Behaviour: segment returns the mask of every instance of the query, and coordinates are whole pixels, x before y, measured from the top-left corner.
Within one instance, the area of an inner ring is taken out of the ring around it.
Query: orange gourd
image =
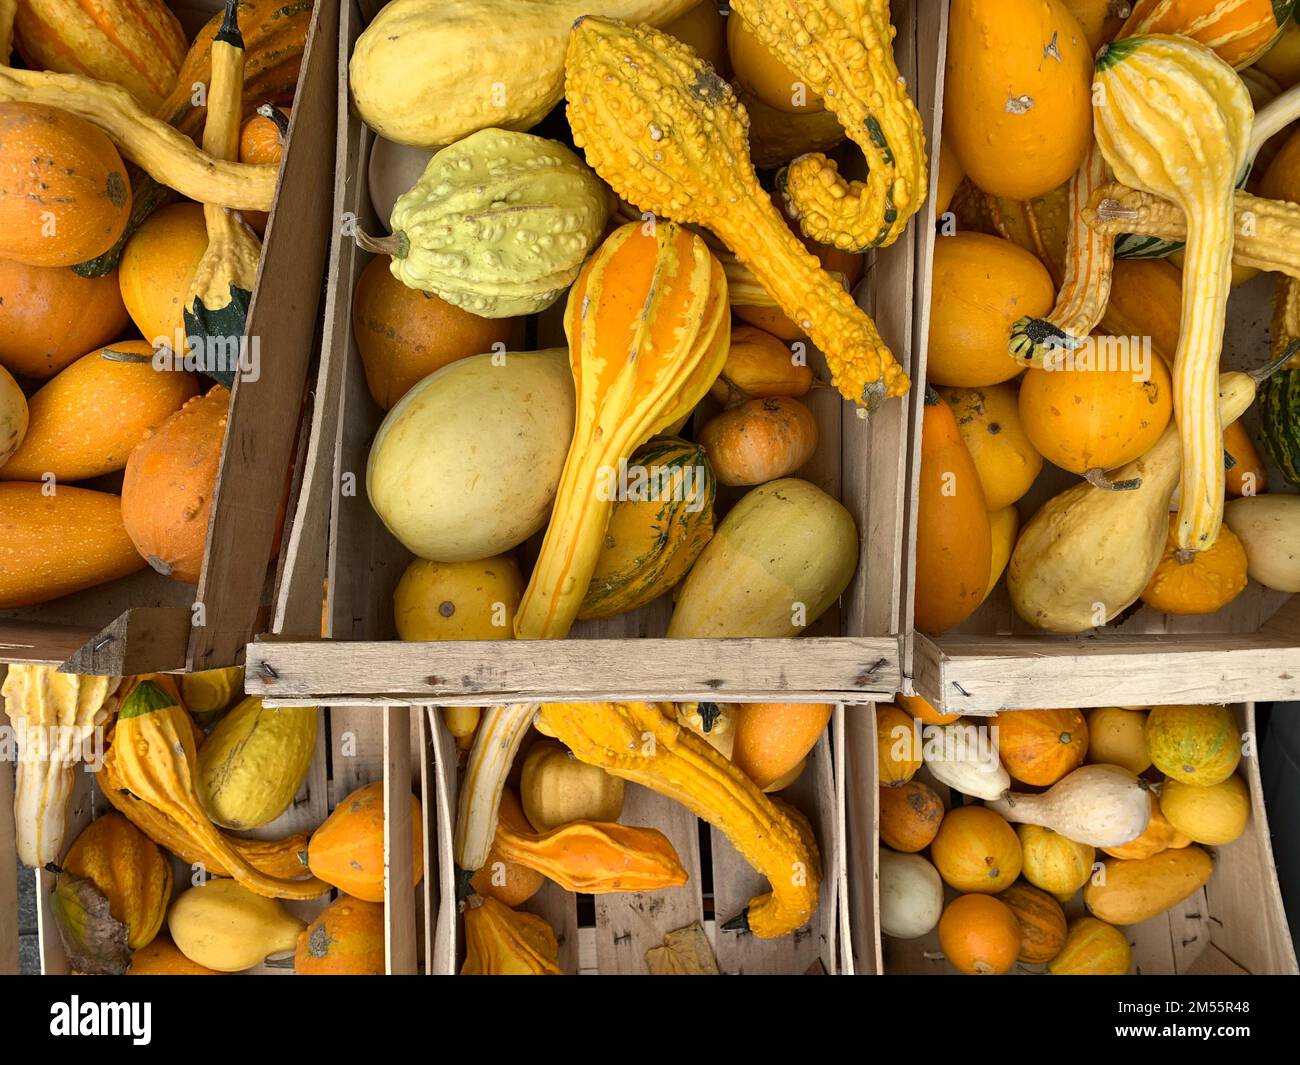
[[[924,407],[918,493],[914,618],[916,629],[935,636],[964,621],[980,604],[988,587],[992,552],[991,529],[983,491],[976,466],[962,439],[952,410],[938,394],[928,389]]]
[[[825,110],[822,99],[813,94],[807,85],[761,42],[753,30],[738,12],[727,18],[727,38],[728,52],[736,84],[759,99],[770,107],[787,114],[801,114]]]
[[[1147,828],[1137,839],[1117,847],[1103,848],[1108,856],[1128,860],[1135,860],[1151,857],[1167,849],[1177,849],[1191,844],[1191,838],[1175,829],[1162,812],[1157,795],[1154,790],[1149,793],[1150,817]]]
[[[1077,709],[1055,710],[1022,710],[999,713],[995,718],[998,735],[999,753],[1004,766],[1012,777],[1024,783],[1039,786],[1051,785],[1082,764],[1088,749],[1088,731],[1085,718]]]
[[[1017,882],[996,897],[1011,908],[1021,928],[1022,938],[1018,956],[1018,961],[1033,964],[1046,962],[1058,953],[1066,941],[1067,923],[1060,903],[1048,893],[1024,882]]]
[[[882,787],[898,787],[908,782],[922,765],[922,752],[919,730],[915,729],[914,721],[902,710],[891,704],[882,704],[876,708],[877,753],[879,780]]]
[[[932,787],[914,779],[895,787],[883,787],[879,789],[878,808],[881,841],[894,850],[905,853],[915,853],[930,845],[938,831],[944,816],[944,804]]]
[[[123,341],[84,356],[58,374],[29,399],[29,428],[20,447],[0,470],[1,479],[36,481],[51,473],[59,482],[78,481],[123,469],[134,446],[198,392],[198,380],[190,373],[154,369],[151,347],[143,341]]]
[[[545,919],[535,915],[514,910],[490,898],[470,898],[462,916],[467,955],[460,971],[460,975],[563,975],[558,963],[558,942],[553,929]]]
[[[468,884],[476,895],[492,897],[509,907],[518,907],[538,892],[547,880],[543,873],[527,865],[506,858],[496,844],[495,840],[484,865],[474,872]],[[517,794],[511,788],[503,788],[498,813],[498,834],[502,823],[515,826],[517,830],[532,831]]]
[[[375,782],[357,789],[347,796],[313,834],[308,845],[308,867],[317,878],[365,902],[384,902],[384,795],[382,782]],[[412,886],[418,884],[423,876],[422,811],[420,801],[411,795],[412,855]]]
[[[893,701],[914,718],[921,720],[923,724],[942,725],[953,723],[960,719],[961,713],[942,713],[937,710],[923,697],[919,695],[909,696],[898,692]]]
[[[1224,427],[1224,450],[1233,463],[1226,471],[1226,489],[1228,494],[1235,497],[1255,496],[1266,491],[1268,482],[1266,466],[1261,459],[1248,430],[1239,419]]]
[[[163,975],[227,975],[198,964],[185,956],[166,935],[159,934],[148,944],[132,953],[130,967],[126,975],[144,976]]]
[[[153,213],[127,241],[122,252],[118,273],[121,296],[132,320],[145,339],[153,343],[183,350],[185,333],[183,311],[191,280],[208,244],[206,225],[202,205],[184,202],[166,205]]]
[[[131,190],[120,154],[104,132],[89,122],[72,114],[36,104],[0,102],[0,257],[33,266],[71,266],[100,255],[113,246],[125,230],[131,211]]]
[[[825,731],[834,707],[824,703],[755,703],[731,706],[733,741],[730,760],[760,788],[764,788],[781,779],[799,764],[812,749]]]
[[[939,944],[948,962],[965,975],[1002,975],[1014,966],[1021,948],[1022,938],[1021,926],[1012,908],[999,899],[984,894],[965,894],[954,900],[944,910],[938,925]]]
[[[0,609],[34,605],[122,577],[144,567],[123,525],[121,501],[117,495],[61,485],[50,495],[43,483],[0,483]]]
[[[1178,523],[1176,515],[1170,518],[1170,529],[1164,554],[1141,596],[1142,601],[1154,610],[1174,615],[1198,615],[1214,613],[1235,599],[1246,587],[1248,580],[1248,562],[1244,546],[1229,526],[1221,526],[1218,537],[1210,547],[1199,551],[1182,551],[1177,545]]]
[[[728,486],[752,486],[793,474],[807,463],[816,450],[818,439],[817,423],[811,411],[797,399],[781,396],[750,400],[723,412],[706,423],[700,432],[699,441],[706,453],[719,483]]]
[[[240,132],[238,158],[242,163],[279,165],[283,157],[285,139],[288,133],[290,113],[288,109],[264,105],[257,112],[246,120]],[[264,212],[247,211],[241,213],[242,218],[259,236],[264,235],[269,215]]]
[[[770,333],[752,326],[737,326],[732,329],[729,349],[722,371],[710,390],[710,394],[721,403],[730,404],[750,399],[778,396],[798,397],[806,394],[813,385],[812,369],[804,361],[797,361],[789,345]]]
[[[188,583],[197,583],[202,566],[210,511],[228,415],[230,392],[219,384],[204,395],[194,397],[157,428],[149,431],[128,458],[122,491],[122,515],[127,531],[140,554],[157,572]]]
[[[931,846],[931,859],[946,883],[961,892],[995,894],[1010,886],[1020,874],[1022,862],[1021,845],[1015,831],[1001,816],[985,807],[976,805],[954,808],[946,814]]]
[[[1172,382],[1164,361],[1151,354],[1145,372],[1121,359],[1112,361],[1102,347],[1113,339],[1093,337],[1097,357],[1095,366],[1088,367],[1076,362],[1073,368],[1028,369],[1020,387],[1019,408],[1024,429],[1036,449],[1049,461],[1076,474],[1110,470],[1141,457],[1155,445],[1172,416]],[[1129,349],[1119,346],[1115,349],[1121,356]]]
[[[0,364],[15,374],[40,379],[48,378],[79,357],[121,336],[128,316],[120,295],[116,270],[97,278],[83,278],[67,267],[38,267],[0,259]]]
[[[1109,299],[1101,321],[1102,328],[1107,335],[1118,337],[1150,337],[1154,353],[1160,356],[1167,365],[1172,365],[1181,331],[1182,273],[1166,259],[1148,259],[1116,259],[1113,264]]]
[[[384,906],[380,903],[362,901],[344,894],[334,901],[299,933],[294,961],[294,970],[297,975],[385,975],[386,962]]]
[[[1066,940],[1062,949],[1048,964],[1048,971],[1054,975],[1126,975],[1132,963],[1132,951],[1126,935],[1116,927],[1094,917],[1084,916],[1073,919],[1068,926]]]
[[[1225,62],[1238,69],[1248,66],[1270,47],[1291,15],[1295,0],[1240,0],[1227,4],[1220,0],[1136,0],[1128,18],[1119,32],[1122,37],[1150,34],[1170,34],[1188,37],[1212,49]]]
[[[114,811],[94,819],[78,836],[61,862],[66,872],[91,881],[108,902],[112,917],[126,927],[128,935],[127,946],[134,951],[153,940],[162,926],[172,894],[173,876],[170,862],[154,842],[123,816]]]
[[[1124,13],[1127,9],[1127,5],[1113,0],[1062,0],[1063,5],[1078,21],[1086,36],[1089,48],[1094,55],[1103,44],[1115,38],[1124,23]]]
[[[729,66],[726,41],[728,18],[724,17],[716,0],[702,0],[691,9],[661,27],[663,31],[685,44],[711,65],[715,71],[724,76],[729,73]]]
[[[516,320],[511,318],[487,319],[453,306],[434,294],[407,287],[390,272],[387,259],[379,255],[370,262],[357,280],[353,306],[353,332],[365,371],[367,386],[374,401],[387,411],[416,383],[456,359],[503,349],[511,342]]]

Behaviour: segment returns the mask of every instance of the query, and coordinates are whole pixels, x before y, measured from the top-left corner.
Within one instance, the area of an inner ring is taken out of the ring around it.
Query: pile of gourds
[[[241,699],[242,668],[190,674],[179,679],[157,674],[127,678],[83,677],[57,673],[51,667],[12,665],[4,681],[3,700],[20,747],[14,808],[18,856],[24,864],[56,873],[50,908],[74,972],[89,974],[213,974],[243,971],[265,962],[303,974],[382,974],[385,970],[384,876],[384,792],[381,783],[362,786],[343,799],[316,830],[273,840],[247,836],[285,814],[304,785],[316,746],[318,710],[314,707],[268,709],[255,697]],[[65,821],[74,770],[97,753],[96,785],[113,810],[98,816],[67,846]],[[286,910],[281,900],[317,899],[333,889],[340,893],[309,924]],[[423,875],[422,821],[419,801],[412,796],[413,886]]]
[[[821,876],[820,854],[810,824],[795,807],[766,797],[795,783],[828,723],[832,707],[825,704],[771,704],[552,703],[494,706],[482,714],[445,710],[447,724],[468,754],[461,778],[453,854],[460,875],[465,954],[461,975],[561,975],[556,933],[543,917],[519,909],[549,880],[568,891],[594,894],[665,889],[685,885],[688,875],[670,841],[656,830],[619,824],[627,780],[678,801],[725,833],[739,852],[770,880],[771,891],[722,924],[719,934],[742,931],[766,938],[790,935],[805,925],[818,907]],[[505,784],[518,752],[526,746],[517,795]],[[663,928],[664,937],[681,930]]]
[[[601,5],[599,18],[576,0],[543,0],[488,42],[472,28],[490,14],[483,0],[391,0],[358,37],[348,68],[352,101],[377,136],[369,167],[370,200],[391,233],[356,237],[376,257],[358,277],[352,323],[370,394],[387,413],[373,441],[367,471],[368,500],[389,530],[415,557],[395,592],[395,626],[401,639],[563,639],[577,621],[622,615],[675,591],[669,637],[797,636],[844,593],[858,564],[859,531],[847,510],[813,480],[819,433],[810,394],[829,385],[863,414],[908,391],[908,379],[848,289],[862,276],[864,252],[899,240],[929,187],[921,121],[894,62],[888,0],[799,4],[738,0],[726,18],[711,0],[621,0]],[[867,160],[866,180],[847,182],[825,154],[847,137]],[[520,352],[523,334],[555,336],[561,310],[565,346]],[[815,380],[809,344],[822,350],[831,381]],[[467,48],[477,56],[472,73],[460,61]],[[714,525],[718,499],[732,508]]]
[[[899,696],[899,703],[877,707],[880,921],[885,936],[906,941],[936,933],[938,952],[926,952],[968,975],[998,975],[1014,970],[1067,975],[1121,975],[1130,972],[1133,954],[1124,928],[1161,916],[1201,889],[1214,872],[1213,848],[1240,838],[1250,820],[1251,794],[1237,770],[1244,740],[1231,709],[1220,706],[1103,707],[1083,713],[1075,709],[1007,711],[982,719],[939,714],[922,699]],[[1036,789],[1032,792],[1013,791],[1013,782]]]
[[[1051,633],[1079,633],[1124,619],[1139,602],[1162,614],[1211,614],[1230,604],[1253,580],[1273,590],[1300,593],[1300,494],[1275,490],[1242,416],[1254,404],[1267,454],[1290,486],[1299,485],[1300,262],[1292,250],[1299,220],[1300,69],[1285,58],[1296,33],[1292,3],[1137,2],[1124,21],[1083,0],[991,4],[954,0],[951,10],[929,346],[920,482],[915,613],[917,628],[935,635],[960,624],[977,609],[1005,573],[1010,602],[1023,621]],[[1262,270],[1277,274],[1271,355],[1249,373],[1223,372],[1220,362],[1228,294]],[[1084,478],[1022,517],[1020,508],[1045,462]]]
[[[77,0],[21,0],[0,10],[0,77],[0,365],[0,609],[35,605],[128,575],[147,566],[179,581],[195,584],[199,578],[234,376],[254,369],[243,341],[247,314],[312,10],[311,0],[230,0],[190,42],[166,0],[102,0],[91,19]],[[9,67],[11,31],[25,68]]]

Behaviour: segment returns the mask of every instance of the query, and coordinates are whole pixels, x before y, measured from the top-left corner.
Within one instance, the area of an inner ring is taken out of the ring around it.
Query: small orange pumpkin
[[[1227,605],[1245,589],[1248,581],[1248,560],[1241,541],[1226,523],[1221,526],[1216,540],[1210,548],[1194,552],[1182,552],[1177,544],[1178,516],[1172,514],[1165,553],[1140,598],[1146,605],[1160,612],[1177,615],[1193,615],[1210,614]]]
[[[1088,732],[1085,718],[1077,709],[1055,710],[1019,710],[1002,712],[995,716],[1000,757],[1009,774],[1023,783],[1040,786],[1051,785],[1082,764],[1088,750]]]
[[[486,897],[491,896],[512,909],[520,906],[540,890],[546,880],[543,874],[531,868],[503,858],[494,846],[490,849],[486,863],[472,875],[469,884],[475,894]],[[503,788],[501,795],[501,801],[498,815],[499,821],[523,831],[532,831],[519,798],[511,788]]]
[[[297,975],[384,975],[386,965],[384,905],[363,901],[344,894],[335,900],[299,934],[295,955],[294,970]]]
[[[939,944],[948,962],[966,975],[1000,975],[1010,971],[1017,959],[1022,943],[1022,929],[1015,913],[1005,902],[985,894],[965,894],[952,901],[944,910],[938,925]]]
[[[168,346],[174,351],[182,348],[185,331],[183,313],[191,279],[209,244],[202,205],[182,202],[166,205],[153,213],[128,239],[123,250],[118,273],[121,296],[132,321],[147,341]]]
[[[962,806],[947,812],[931,845],[931,859],[946,883],[961,892],[996,894],[1010,886],[1020,874],[1022,863],[1021,843],[1014,829],[997,813],[982,806]]]
[[[193,962],[180,951],[166,934],[159,934],[148,944],[132,952],[128,975],[135,976],[168,975],[226,975]]]
[[[939,829],[945,813],[943,802],[932,788],[923,782],[914,779],[895,787],[883,787],[879,789],[878,808],[881,841],[895,851],[906,853],[919,852],[931,844]]]
[[[33,266],[58,267],[75,265],[107,252],[123,234],[130,216],[132,199],[123,161],[112,141],[95,125],[67,112],[32,103],[4,102],[0,104],[0,257]]]
[[[96,818],[80,833],[63,859],[62,866],[69,873],[91,881],[108,902],[112,917],[128,929],[128,947],[134,950],[147,945],[159,932],[171,900],[173,879],[171,864],[154,842],[122,815],[114,811]]]
[[[285,139],[288,133],[290,110],[267,105],[268,114],[263,114],[261,109],[245,121],[240,134],[238,153],[238,158],[241,163],[279,165],[283,157]],[[247,211],[240,214],[243,220],[260,235],[264,235],[269,216],[266,212]]]
[[[1224,450],[1233,463],[1225,472],[1227,494],[1235,497],[1252,496],[1263,493],[1267,488],[1267,467],[1262,461],[1249,432],[1240,419],[1224,427]]]
[[[723,412],[706,423],[700,433],[699,440],[707,455],[719,483],[730,486],[751,486],[791,475],[806,464],[816,450],[818,438],[817,422],[809,409],[797,399],[781,396],[750,400]]]
[[[375,782],[357,789],[342,801],[311,837],[308,846],[308,866],[313,875],[355,898],[368,902],[384,902],[384,795],[382,782]],[[413,886],[419,883],[423,875],[422,812],[419,800],[411,796]]]
[[[893,704],[883,704],[876,707],[877,755],[880,786],[888,788],[898,787],[908,782],[922,766],[922,754],[919,730],[915,729],[914,720]]]
[[[1018,957],[1019,961],[1033,964],[1046,962],[1056,955],[1066,942],[1067,922],[1060,903],[1046,892],[1022,881],[1014,884],[996,897],[1008,905],[1016,915],[1022,931],[1022,939]]]
[[[749,399],[777,396],[797,397],[805,395],[813,385],[812,369],[804,362],[798,362],[786,342],[759,328],[743,325],[733,327],[727,358],[721,373],[710,389],[711,395],[720,402],[728,404]]]

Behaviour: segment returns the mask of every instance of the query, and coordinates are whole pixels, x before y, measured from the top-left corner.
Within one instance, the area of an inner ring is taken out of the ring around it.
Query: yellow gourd
[[[989,517],[991,540],[991,558],[989,583],[984,595],[986,600],[1000,580],[1009,562],[1020,526],[1019,510],[1012,505],[990,513]]]
[[[872,410],[888,397],[905,395],[910,385],[870,319],[790,230],[760,186],[748,159],[747,118],[730,87],[684,46],[653,29],[585,15],[570,35],[566,65],[567,112],[575,143],[585,151],[588,163],[624,198],[655,215],[707,227],[735,252],[790,318],[824,352],[836,387],[847,398]]]
[[[1084,901],[1090,913],[1104,921],[1120,926],[1140,923],[1167,911],[1203,887],[1213,873],[1214,859],[1198,845],[1178,849],[1169,849],[1148,858],[1127,860],[1107,858],[1102,872],[1084,887]]]
[[[1047,828],[1030,824],[1020,824],[1016,829],[1022,852],[1022,874],[1031,884],[1056,896],[1070,896],[1087,882],[1091,875],[1095,854],[1093,847],[1075,842]]]
[[[168,929],[175,944],[190,961],[220,972],[239,972],[255,966],[270,956],[294,953],[300,933],[307,923],[286,912],[277,900],[256,894],[234,880],[214,879],[190,888],[173,903],[168,914]]]
[[[1244,832],[1250,816],[1251,803],[1247,786],[1240,776],[1234,775],[1215,785],[1204,787],[1168,779],[1162,787],[1160,798],[1161,810],[1171,826],[1195,842],[1211,846],[1224,846],[1238,839]]]
[[[1042,456],[1031,441],[1022,423],[1015,385],[1004,383],[978,388],[938,388],[952,410],[963,440],[974,461],[984,493],[986,507],[992,513],[1016,503],[1028,490],[1042,469]]]
[[[616,822],[623,808],[624,782],[601,769],[578,761],[559,743],[543,739],[532,746],[524,760],[520,785],[520,796],[525,814],[533,829],[541,834],[578,820]]]

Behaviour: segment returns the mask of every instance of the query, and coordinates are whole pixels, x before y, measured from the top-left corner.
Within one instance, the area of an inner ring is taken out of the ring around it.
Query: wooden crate
[[[248,322],[248,336],[258,338],[263,358],[258,381],[236,381],[208,530],[205,559],[197,588],[166,578],[151,569],[35,607],[0,611],[0,661],[64,664],[67,671],[110,675],[218,667],[237,663],[250,636],[267,628],[266,587],[275,531],[301,430],[308,365],[314,352],[318,305],[333,201],[329,180],[335,129],[335,83],[338,5],[332,0],[317,0],[296,96],[276,200],[292,208],[272,211]],[[223,6],[221,0],[172,0],[171,5],[191,35]],[[298,531],[287,524],[284,537],[291,543]]]
[[[1215,872],[1206,886],[1166,913],[1125,929],[1133,949],[1136,974],[1244,974],[1267,975],[1300,973],[1282,901],[1270,840],[1257,757],[1244,757],[1239,771],[1248,785],[1253,813],[1244,835],[1230,845],[1212,849],[1216,857]],[[849,788],[846,801],[850,871],[848,914],[854,963],[858,972],[897,974],[952,974],[956,971],[943,960],[935,932],[912,941],[881,936],[879,923],[877,772],[874,709],[851,715],[847,739]],[[1243,733],[1255,731],[1254,703],[1243,703],[1234,707]],[[1079,896],[1064,908],[1070,917],[1084,913]],[[949,802],[950,792],[922,770],[922,776]],[[1017,965],[1016,972],[1039,972],[1044,966]],[[958,894],[945,887],[946,900]]]
[[[672,607],[667,598],[605,622],[579,623],[565,641],[405,644],[393,640],[392,591],[411,557],[375,516],[362,488],[370,441],[383,416],[368,395],[351,327],[351,302],[356,280],[370,258],[347,236],[353,223],[368,231],[385,228],[371,208],[364,174],[373,136],[348,105],[346,62],[341,62],[337,194],[340,225],[331,255],[325,338],[314,423],[323,427],[298,512],[316,529],[330,527],[327,565],[303,551],[294,555],[283,614],[307,617],[318,606],[321,581],[328,578],[332,638],[349,645],[266,641],[249,647],[250,689],[271,698],[300,698],[306,693],[327,702],[475,704],[551,698],[727,698],[737,700],[812,698],[850,702],[897,691],[911,667],[910,605],[904,556],[906,501],[912,493],[913,434],[919,390],[862,420],[829,389],[808,396],[819,423],[822,445],[802,474],[844,502],[858,523],[862,560],[841,603],[799,639],[662,641]],[[906,366],[912,348],[914,279],[920,232],[914,225],[896,245],[873,255],[856,295]],[[933,114],[934,51],[922,45],[941,30],[934,4],[899,0],[894,5],[899,66],[919,91],[922,114]],[[343,4],[341,55],[346,58],[374,2]],[[279,631],[307,632],[302,625]]]
[[[801,779],[780,795],[808,816],[820,845],[823,876],[818,911],[806,928],[774,941],[720,930],[720,924],[741,911],[753,896],[766,892],[766,881],[741,857],[722,834],[697,819],[678,803],[637,785],[627,784],[620,822],[657,828],[670,839],[690,877],[684,886],[648,893],[623,893],[594,896],[594,923],[576,896],[549,882],[521,908],[546,918],[557,934],[560,966],[569,974],[646,974],[645,951],[662,944],[664,934],[699,921],[706,927],[723,974],[852,974],[843,927],[843,905],[849,882],[845,861],[843,720],[858,709],[836,708],[829,730],[810,755]],[[439,707],[427,709],[436,765],[439,769],[423,799],[426,808],[437,805],[439,880],[442,903],[426,941],[434,943],[429,974],[456,974],[465,957],[454,891],[455,870],[452,843],[458,788],[454,742],[444,725]],[[706,863],[711,868],[707,885],[701,870]]]
[[[980,609],[962,625],[936,639],[917,632],[912,677],[916,690],[943,711],[969,713],[1012,708],[1043,708],[1149,704],[1153,702],[1222,703],[1246,700],[1268,701],[1300,698],[1300,599],[1265,589],[1254,582],[1230,605],[1210,616],[1184,617],[1161,614],[1144,607],[1122,622],[1077,637],[1045,634],[1020,621],[1011,606],[1004,579]],[[1259,367],[1267,356],[1263,337],[1271,317],[1272,275],[1265,275],[1232,293],[1223,365],[1241,369]],[[924,377],[930,300],[930,271],[938,221],[933,198],[922,211],[917,259],[915,364],[918,378]],[[936,71],[936,128],[941,125],[948,0],[936,3],[941,30],[922,45],[937,54],[922,60],[923,69]],[[1018,506],[1024,523],[1044,501],[1079,480],[1045,463],[1043,475]],[[936,137],[930,140],[933,167],[937,172],[940,145]],[[1276,469],[1269,471],[1272,492],[1285,484]],[[907,527],[915,529],[915,494]],[[1253,408],[1245,422],[1254,431],[1256,415]]]
[[[421,836],[423,868],[435,871],[412,889],[412,833],[409,794],[430,794],[435,787],[431,740],[424,715],[400,709],[382,712],[367,708],[323,708],[315,755],[303,788],[283,816],[248,835],[260,838],[280,838],[298,832],[312,832],[352,790],[377,780],[385,781],[385,907],[387,934],[387,969],[390,974],[414,974],[424,965],[424,915],[439,912],[440,893],[434,808],[426,802]],[[18,973],[18,930],[16,860],[13,815],[13,764],[0,760],[0,975]],[[69,972],[68,961],[49,907],[55,877],[48,872],[23,869],[18,877],[37,877],[39,949],[43,974],[61,975]],[[96,817],[113,809],[98,789],[92,774],[78,770],[74,793],[70,802],[64,848],[69,847],[83,828]],[[333,892],[313,901],[285,901],[285,908],[308,922],[330,902]],[[173,857],[175,894],[190,887],[195,870]],[[247,971],[252,975],[291,975],[293,970],[263,965]]]

